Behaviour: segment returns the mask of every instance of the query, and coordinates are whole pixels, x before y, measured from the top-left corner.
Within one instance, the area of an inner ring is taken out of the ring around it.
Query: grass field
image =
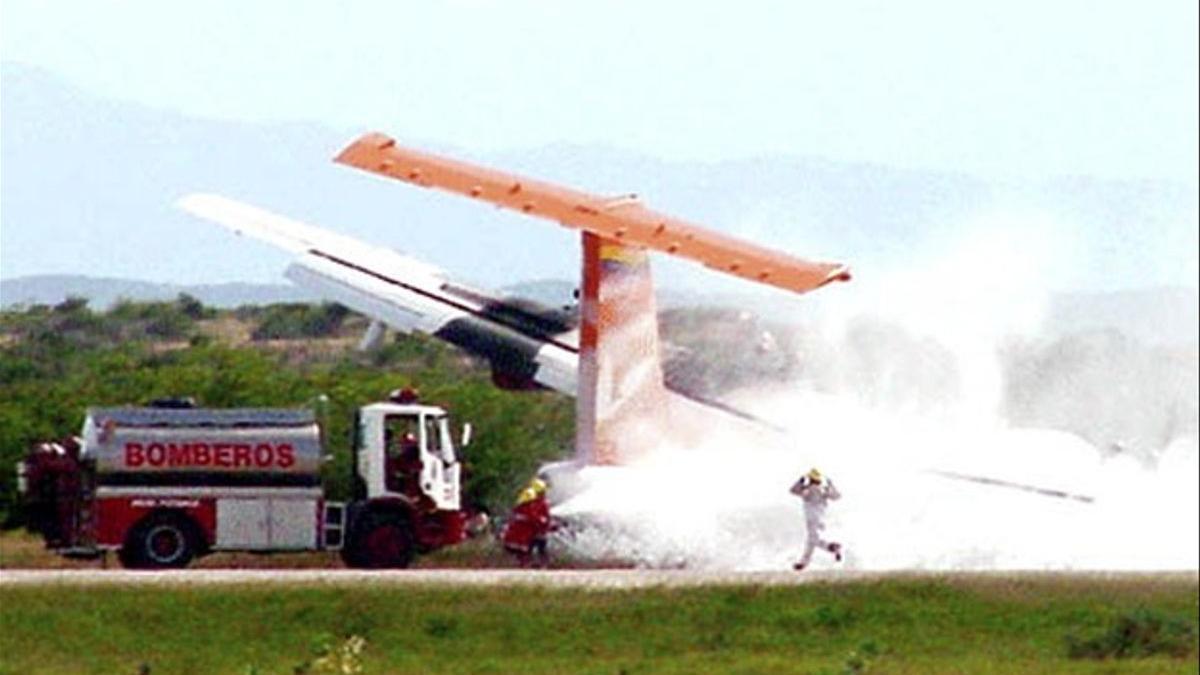
[[[537,588],[273,587],[111,588],[56,586],[0,588],[0,673],[262,673],[361,672],[599,673],[796,672],[812,673],[1045,672],[1197,672],[1198,587],[1194,576],[1165,577],[960,577],[882,580],[789,587],[725,587],[615,591]],[[1138,642],[1155,625],[1174,636],[1156,656],[1121,659],[1070,658],[1068,641],[1107,640]],[[362,639],[360,655],[347,654],[341,671],[317,657],[340,646],[352,651],[357,637]],[[1151,618],[1131,633],[1118,622],[1131,616]]]

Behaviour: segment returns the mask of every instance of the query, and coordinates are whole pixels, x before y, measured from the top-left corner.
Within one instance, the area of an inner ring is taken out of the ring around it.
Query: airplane
[[[697,415],[696,405],[723,408],[714,402],[689,400],[668,390],[663,383],[655,301],[646,249],[694,260],[726,273],[796,292],[804,292],[851,277],[845,265],[806,261],[651,211],[633,197],[605,198],[400,147],[386,135],[368,134],[347,147],[335,161],[426,186],[434,186],[524,213],[548,218],[581,231],[582,259],[580,306],[577,313],[504,298],[452,281],[441,270],[402,254],[371,246],[216,195],[190,195],[179,201],[182,209],[298,254],[286,273],[288,279],[403,332],[416,331],[438,337],[490,361],[495,383],[506,388],[546,387],[577,397],[576,454],[583,463],[621,464],[643,454],[647,429],[668,427],[670,417]],[[379,337],[382,324],[374,324],[364,343]],[[725,413],[744,419],[748,416],[726,408]]]
[[[374,319],[363,345],[379,341],[385,325],[404,333],[417,332],[437,337],[489,361],[496,386],[512,389],[548,388],[576,398],[575,466],[623,466],[637,461],[664,442],[686,447],[708,428],[719,428],[765,442],[778,441],[780,428],[720,402],[695,398],[667,388],[664,382],[649,251],[695,261],[719,272],[800,294],[852,278],[848,267],[840,263],[808,261],[653,211],[634,196],[604,197],[403,147],[381,133],[367,133],[335,157],[335,162],[425,188],[436,188],[579,230],[582,255],[578,311],[550,307],[477,289],[451,279],[443,270],[417,259],[365,243],[217,195],[191,194],[177,202],[182,209],[242,234],[271,243],[297,256],[284,274],[295,283]],[[1048,496],[1090,501],[1090,497],[1060,490],[946,471],[935,472],[942,477],[1035,492]]]

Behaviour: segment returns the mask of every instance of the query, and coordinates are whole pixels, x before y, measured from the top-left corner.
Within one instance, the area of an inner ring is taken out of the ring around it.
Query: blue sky
[[[1197,182],[1197,2],[953,2],[725,3],[551,2],[464,0],[436,3],[196,2],[40,2],[4,0],[0,25],[0,58],[43,68],[91,92],[204,117],[252,121],[306,120],[349,131],[374,128],[486,152],[556,143],[601,143],[669,159],[716,160],[772,153],[966,172],[989,177],[1032,177],[1070,174]]]
[[[178,195],[195,190],[217,191],[381,245],[394,246],[487,286],[576,273],[571,233],[449,198],[377,183],[328,162],[335,150],[362,130],[381,130],[411,144],[607,193],[639,192],[655,208],[801,255],[849,262],[861,284],[886,277],[885,267],[927,267],[939,257],[959,261],[958,244],[994,265],[998,258],[986,245],[995,230],[1015,243],[1002,269],[1035,258],[1045,263],[1026,275],[1061,290],[1197,285],[1198,74],[1197,2],[1004,2],[670,3],[459,0],[421,3],[205,2],[96,2],[0,0],[0,58],[9,68],[5,88],[2,277],[75,273],[177,282],[278,281],[286,258],[261,245],[231,246],[228,234],[171,208]]]

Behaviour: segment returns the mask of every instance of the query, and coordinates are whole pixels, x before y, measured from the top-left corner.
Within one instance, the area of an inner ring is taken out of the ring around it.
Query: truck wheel
[[[370,514],[365,516],[344,549],[342,556],[347,565],[352,567],[374,569],[395,569],[408,567],[413,557],[413,548],[412,537],[406,522],[398,516],[385,514]]]
[[[130,568],[151,569],[181,568],[187,566],[197,551],[192,527],[184,517],[172,514],[161,514],[148,517],[131,530],[120,552],[120,559],[123,565]]]

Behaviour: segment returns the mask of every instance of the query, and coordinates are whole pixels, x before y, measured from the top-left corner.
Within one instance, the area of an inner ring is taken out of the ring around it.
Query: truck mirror
[[[465,423],[463,427],[460,446],[464,448],[470,444],[472,433],[472,425],[469,423]]]

